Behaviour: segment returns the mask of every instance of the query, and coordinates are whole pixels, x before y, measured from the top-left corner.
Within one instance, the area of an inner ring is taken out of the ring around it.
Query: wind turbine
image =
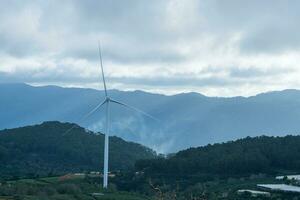
[[[84,116],[80,121],[87,118],[100,108],[100,107],[105,105],[106,107],[106,116],[105,131],[104,152],[104,158],[103,179],[103,188],[107,188],[108,184],[108,172],[109,152],[109,144],[110,124],[111,119],[110,116],[110,105],[113,104],[117,104],[121,106],[125,107],[140,113],[154,120],[158,121],[158,119],[143,111],[134,107],[113,99],[108,95],[105,78],[103,66],[101,49],[100,42],[98,44],[99,55],[99,59],[101,70],[104,89],[105,94],[105,98],[104,101],[100,102],[97,106]],[[69,129],[64,135],[71,131],[75,126],[75,125]]]
[[[103,188],[107,188],[108,184],[108,168],[109,150],[109,143],[110,123],[110,104],[113,103],[118,104],[122,106],[130,109],[140,113],[146,116],[155,120],[157,120],[156,118],[147,113],[132,106],[126,104],[122,102],[115,100],[110,97],[109,96],[107,90],[105,78],[103,66],[101,49],[100,42],[98,44],[99,56],[99,60],[101,68],[103,84],[105,93],[105,100],[98,106],[93,110],[95,111],[103,105],[106,105],[106,126],[105,130],[106,130],[105,134],[104,151],[104,159],[103,178]]]

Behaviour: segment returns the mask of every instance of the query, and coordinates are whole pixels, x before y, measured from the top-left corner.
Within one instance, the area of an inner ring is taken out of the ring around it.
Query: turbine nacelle
[[[110,102],[111,100],[112,99],[108,96],[106,96],[105,99],[106,102]]]

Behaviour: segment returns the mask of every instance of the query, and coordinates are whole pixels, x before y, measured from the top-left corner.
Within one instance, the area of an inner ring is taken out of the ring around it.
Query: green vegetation
[[[71,176],[71,175],[66,178],[64,177],[55,177],[36,179],[24,179],[13,181],[5,181],[1,183],[0,188],[0,200],[80,200],[78,199],[87,200],[142,200],[147,199],[145,196],[134,193],[124,192],[120,192],[116,191],[115,186],[111,184],[109,189],[105,191],[101,191],[100,179],[98,176],[97,179],[90,178],[86,176],[81,177]],[[95,196],[93,193],[99,193],[104,194]]]
[[[275,179],[264,175],[253,175],[249,177],[218,179],[200,182],[190,185],[187,187],[182,187],[179,182],[175,183],[176,187],[168,185],[162,181],[149,179],[141,183],[143,187],[133,187],[125,191],[118,185],[121,180],[125,181],[124,174],[119,174],[116,178],[111,178],[108,190],[101,190],[101,178],[87,175],[83,176],[77,176],[69,174],[61,177],[52,177],[32,179],[23,179],[12,181],[3,181],[0,185],[0,200],[148,200],[215,200],[219,199],[236,200],[245,200],[252,199],[261,200],[265,199],[288,200],[299,200],[299,194],[288,193],[272,192],[271,197],[250,197],[248,193],[240,195],[236,193],[238,189],[257,189],[255,184],[270,183],[281,183]],[[141,179],[136,175],[131,178],[131,183],[135,182],[135,179]],[[95,196],[94,193],[103,194]]]
[[[275,175],[290,173],[298,174],[300,171],[300,136],[273,137],[261,136],[262,137],[247,138],[220,144],[208,145],[204,147],[192,148],[177,153],[166,158],[160,158],[137,161],[135,165],[139,175],[134,179],[135,183],[130,179],[126,182],[124,177],[122,184],[117,184],[122,188],[126,189],[131,188],[136,188],[136,190],[143,191],[147,194],[148,191],[144,189],[149,185],[149,181],[164,194],[169,195],[176,194],[184,199],[192,199],[191,196],[204,199],[248,199],[250,198],[235,194],[238,189],[257,189],[255,184],[264,183],[277,183],[274,179]],[[297,197],[297,194],[273,194],[272,198],[287,199]]]
[[[18,177],[30,177],[30,178],[53,175],[58,175],[73,172],[96,171],[102,170],[103,162],[103,156],[104,136],[101,134],[95,134],[87,131],[79,126],[75,126],[71,131],[65,134],[73,125],[69,123],[47,122],[39,125],[0,131],[0,179],[12,179]],[[141,159],[153,158],[156,156],[155,152],[148,148],[132,142],[127,142],[117,137],[110,137],[110,170],[128,170],[132,168],[136,160]]]
[[[300,136],[272,137],[263,136],[259,137],[241,139],[233,142],[229,142],[220,144],[208,145],[204,147],[192,148],[180,152],[168,158],[164,158],[145,160],[141,160],[136,163],[136,169],[152,175],[161,175],[159,174],[177,176],[200,176],[214,174],[212,175],[227,176],[237,176],[261,173],[270,174],[275,174],[284,171],[300,171]]]
[[[144,199],[155,200],[187,200],[222,199],[235,200],[258,199],[291,199],[295,200],[300,199],[298,194],[288,193],[272,192],[271,197],[252,197],[248,194],[237,194],[238,189],[250,189],[257,190],[256,184],[291,183],[286,180],[279,181],[274,179],[274,175],[300,173],[300,136],[272,137],[265,136],[241,139],[236,141],[188,149],[166,157],[159,157],[150,149],[138,144],[125,141],[116,137],[111,137],[110,144],[110,168],[115,171],[110,178],[109,190],[101,190],[101,175],[97,173],[73,174],[79,172],[100,171],[102,166],[103,148],[103,134],[96,135],[77,126],[72,131],[65,135],[64,134],[73,124],[54,122],[47,122],[40,125],[0,131],[0,200],[6,199],[11,200],[71,200],[75,199],[94,200],[100,199],[105,200],[140,200]],[[103,193],[104,195],[91,195],[94,193]]]

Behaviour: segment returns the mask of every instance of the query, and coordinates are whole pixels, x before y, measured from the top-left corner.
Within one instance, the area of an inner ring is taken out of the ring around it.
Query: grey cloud
[[[14,6],[8,5],[2,5],[9,11],[5,12],[11,17],[16,16],[23,10],[28,10],[33,13],[41,12],[38,21],[37,29],[38,33],[43,39],[42,41],[35,38],[14,38],[14,34],[10,34],[11,31],[23,32],[17,27],[12,27],[10,31],[6,31],[0,35],[0,41],[2,45],[2,51],[17,57],[46,52],[47,40],[51,41],[57,39],[54,37],[61,37],[62,41],[56,47],[59,52],[59,56],[81,57],[87,59],[96,59],[94,48],[97,39],[101,39],[104,47],[110,59],[117,62],[169,62],[177,62],[183,58],[179,53],[172,49],[172,45],[177,42],[178,36],[177,31],[170,31],[166,29],[167,24],[165,23],[166,7],[169,1],[160,1],[156,0],[151,2],[143,0],[139,1],[92,1],[52,1],[48,2],[42,1],[27,1],[34,5],[29,6],[23,2],[14,1],[18,8],[18,12],[15,13]]]
[[[50,83],[59,83],[70,84],[77,83],[79,82],[83,84],[87,83],[95,83],[99,82],[99,78],[96,77],[92,78],[86,78],[78,76],[75,75],[77,74],[70,75],[72,74],[66,75],[69,73],[65,72],[64,74],[57,74],[49,72],[44,72],[47,73],[47,76],[43,75],[38,75],[39,71],[35,72],[29,71],[24,71],[22,72],[14,73],[10,73],[0,72],[0,83],[12,83],[16,82],[35,83],[47,84]]]
[[[229,76],[233,78],[240,78],[247,79],[254,78],[269,77],[291,73],[296,71],[294,69],[288,68],[282,69],[284,68],[279,68],[263,69],[256,67],[246,68],[242,68],[234,67],[229,70]]]
[[[252,23],[251,26],[246,28],[240,44],[241,50],[245,53],[281,53],[285,51],[290,51],[294,50],[298,51],[300,48],[300,40],[298,36],[298,32],[300,31],[299,13],[300,5],[300,1],[289,0],[291,1],[273,1],[266,5],[262,5],[264,13],[262,13],[255,11],[254,14],[255,23]]]
[[[235,79],[231,79],[215,77],[207,78],[184,77],[166,77],[144,78],[131,78],[121,77],[119,78],[110,78],[108,79],[112,82],[117,82],[130,85],[142,85],[156,87],[188,87],[186,86],[195,87],[218,87],[231,86],[239,84],[242,84],[244,81],[239,80]],[[252,79],[247,81],[252,82]]]
[[[157,75],[156,77],[115,77],[107,76],[107,81],[111,84],[123,84],[131,86],[149,86],[158,88],[161,87],[167,87],[171,88],[175,87],[217,87],[232,86],[245,83],[240,79],[234,79],[226,77],[214,77],[204,78],[196,77],[191,74],[185,74],[183,75],[176,75],[168,77],[165,77]],[[99,77],[90,78],[86,78],[78,76],[75,74],[64,75],[67,73],[62,74],[58,74],[47,72],[50,75],[46,77],[42,76],[38,76],[33,72],[23,71],[25,72],[14,73],[16,74],[4,73],[0,73],[0,82],[15,82],[38,83],[58,83],[73,84],[79,82],[83,84],[90,84],[99,83]],[[241,71],[236,71],[232,73],[236,77],[240,77],[244,75],[241,73],[248,73]],[[250,78],[246,81],[250,84],[252,82],[256,84],[259,82],[257,80],[253,80]],[[250,73],[250,71],[247,72]]]
[[[213,70],[208,70],[212,78],[199,78],[195,76],[178,74],[155,78],[143,77],[127,77],[123,78],[107,77],[113,82],[125,85],[158,86],[166,87],[191,86],[199,87],[203,86],[220,87],[226,85],[239,85],[245,83],[251,83],[255,79],[277,75],[286,72],[274,69],[266,70],[263,63],[258,63],[245,69],[232,67],[228,69],[224,66],[241,64],[225,57],[232,52],[236,52],[237,60],[246,60],[248,55],[255,53],[276,55],[283,53],[300,50],[300,40],[297,34],[300,26],[299,18],[300,2],[295,0],[268,0],[264,1],[256,0],[250,1],[230,0],[226,1],[218,0],[185,1],[183,5],[191,5],[185,9],[175,7],[183,1],[139,0],[125,0],[95,1],[91,0],[41,1],[26,0],[22,1],[0,1],[0,56],[9,55],[17,59],[27,57],[31,59],[41,58],[59,60],[56,64],[67,58],[83,59],[91,64],[97,62],[97,39],[101,40],[105,62],[110,62],[119,66],[123,65],[129,68],[144,64],[157,67],[161,66],[165,67],[169,64],[176,66],[174,70],[195,64],[194,68],[205,65],[215,65],[211,58],[215,56],[219,63],[225,62]],[[21,72],[17,71],[12,74],[0,73],[0,81],[32,82],[91,83],[98,81],[93,77],[81,77],[67,72],[72,66],[61,66],[65,73],[45,72],[49,75],[41,76],[35,75],[40,72]],[[231,38],[236,35],[241,35],[236,44],[230,44]],[[218,77],[219,72],[228,73],[228,77]],[[284,66],[284,63],[276,63],[276,66]],[[8,63],[1,63],[3,68]],[[175,8],[169,6],[172,2]],[[33,19],[27,16],[32,14]]]
[[[269,54],[295,50],[298,51],[300,46],[300,40],[297,33],[300,31],[299,11],[300,7],[300,2],[296,0],[272,0],[262,1],[258,0],[248,1],[230,0],[228,1],[216,0],[204,2],[203,10],[206,21],[205,25],[206,30],[214,34],[218,32],[226,37],[236,32],[242,33],[242,37],[239,46],[243,54],[262,53]]]
[[[245,35],[241,42],[241,50],[245,53],[281,53],[285,51],[296,50],[300,50],[300,39],[298,35],[300,23],[295,19],[298,24],[295,23],[291,25],[283,24],[285,25],[276,25],[267,27],[267,26],[253,32],[247,33]],[[288,23],[290,22],[285,22]]]
[[[61,50],[62,56],[81,56],[87,58],[94,58],[93,52],[80,48],[85,41],[92,50],[93,41],[95,43],[97,37],[104,40],[104,44],[110,53],[111,58],[119,62],[130,60],[130,62],[146,60],[160,62],[176,60],[176,56],[181,57],[178,53],[172,52],[172,45],[180,40],[197,40],[205,33],[213,35],[222,41],[232,33],[239,32],[243,33],[240,46],[241,50],[246,52],[267,52],[277,50],[298,48],[300,44],[297,34],[299,30],[299,13],[300,3],[294,0],[284,1],[280,0],[270,1],[249,1],[245,2],[236,0],[225,1],[217,0],[196,2],[194,6],[197,14],[194,18],[199,18],[191,28],[181,32],[167,29],[166,10],[171,1],[161,1],[155,0],[150,2],[145,0],[138,1],[134,0],[120,1],[116,0],[110,1],[95,1],[91,0],[83,1],[57,1],[29,1],[23,2],[19,1],[1,2],[1,18],[17,16],[23,10],[34,13],[41,12],[38,27],[39,34],[46,36],[51,32],[57,32],[53,35],[49,34],[49,40],[58,35],[64,39]],[[27,55],[47,50],[42,43],[47,41],[36,41],[36,38],[16,38],[8,32],[21,31],[17,27],[13,27],[5,34],[0,32],[0,41],[2,45],[2,50],[16,56]],[[112,41],[106,41],[106,36],[110,37]],[[165,53],[168,48],[172,53]],[[93,39],[89,38],[93,34]]]
[[[141,49],[137,46],[133,45],[136,47],[132,47],[127,51],[126,48],[120,49],[114,49],[107,47],[102,48],[103,59],[107,62],[108,61],[124,64],[142,64],[153,63],[151,64],[160,63],[177,63],[186,61],[188,58],[175,51],[171,49],[167,50]],[[67,52],[60,57],[62,58],[66,56],[68,57],[86,59],[90,61],[98,61],[99,57],[97,49],[97,43],[95,40],[95,44],[91,45],[92,48],[88,49],[77,49],[71,50]]]
[[[21,57],[31,56],[34,54],[39,54],[39,51],[40,53],[42,49],[36,45],[35,41],[33,39],[25,40],[21,40],[17,38],[13,37],[9,35],[1,35],[1,32],[0,34],[0,44],[1,46],[0,53],[15,56],[13,57],[23,58]]]

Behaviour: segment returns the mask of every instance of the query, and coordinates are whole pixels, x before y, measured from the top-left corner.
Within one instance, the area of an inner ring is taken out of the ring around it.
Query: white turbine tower
[[[156,118],[150,115],[143,111],[119,101],[115,100],[110,97],[109,98],[108,92],[106,86],[106,84],[104,72],[102,60],[102,56],[101,52],[100,41],[98,45],[99,51],[99,58],[101,70],[104,89],[105,95],[105,100],[100,103],[93,109],[83,117],[80,121],[85,119],[98,110],[101,106],[106,105],[106,116],[105,131],[104,152],[104,158],[103,179],[103,188],[107,188],[108,184],[108,172],[109,152],[109,144],[110,124],[110,105],[113,103],[118,104],[122,106],[130,109],[140,113],[144,115],[157,121],[158,121]],[[77,125],[74,125],[62,135],[65,135],[71,131]]]
[[[105,94],[105,100],[94,109],[93,111],[95,111],[100,107],[105,104],[106,104],[106,125],[105,132],[104,153],[104,159],[103,178],[103,188],[107,188],[108,184],[108,170],[109,150],[109,142],[110,124],[110,104],[113,103],[118,104],[127,108],[131,109],[140,113],[155,120],[157,120],[157,119],[150,115],[134,107],[128,105],[124,103],[113,99],[109,97],[106,86],[106,84],[104,72],[102,59],[102,55],[101,51],[100,42],[98,43],[99,55],[99,59],[101,68],[103,83]]]

